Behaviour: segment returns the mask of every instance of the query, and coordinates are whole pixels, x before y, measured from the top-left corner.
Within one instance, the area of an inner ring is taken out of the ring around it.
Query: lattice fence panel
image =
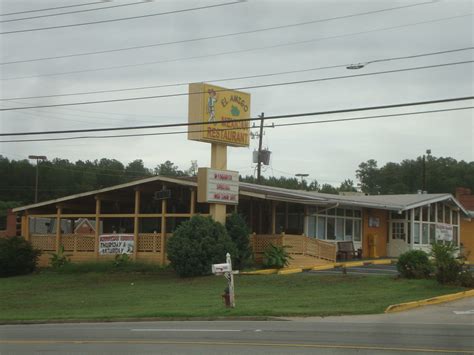
[[[64,235],[62,236],[61,237],[61,244],[64,248],[64,251],[74,251],[75,247],[75,236],[73,235]]]
[[[138,235],[138,246],[137,251],[140,252],[159,252],[161,249],[161,234],[149,233],[143,233]]]
[[[267,235],[253,235],[251,241],[252,239],[252,245],[254,253],[261,253],[265,252],[271,244],[275,245],[276,246],[281,246],[282,244],[281,236]]]
[[[35,234],[31,235],[31,242],[34,248],[44,251],[55,251],[56,247],[55,248],[56,236],[53,234]]]
[[[77,235],[76,236],[76,251],[79,252],[94,252],[95,250],[95,237],[94,235],[84,234],[79,234]]]

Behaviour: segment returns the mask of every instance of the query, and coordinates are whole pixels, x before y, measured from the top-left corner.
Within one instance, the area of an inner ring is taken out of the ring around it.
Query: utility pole
[[[38,199],[38,185],[39,165],[39,161],[42,161],[47,159],[47,157],[46,156],[30,155],[27,157],[30,159],[36,160],[36,170],[35,189],[35,198],[34,202],[37,203]]]
[[[258,158],[257,163],[258,161],[257,172],[257,183],[260,184],[261,182],[261,167],[262,161],[261,157],[262,145],[263,129],[264,123],[264,113],[262,112],[260,116],[259,114],[260,120],[260,128],[259,139],[258,154]]]
[[[426,161],[425,154],[423,155],[422,164],[422,192],[423,194],[426,190],[427,192],[426,185]],[[429,148],[427,151],[426,149],[426,154],[429,155],[431,154],[431,150]]]

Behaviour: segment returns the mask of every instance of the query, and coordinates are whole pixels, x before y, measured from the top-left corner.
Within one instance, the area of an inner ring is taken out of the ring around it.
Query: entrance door
[[[388,257],[397,257],[409,249],[409,246],[407,238],[407,228],[408,226],[406,221],[392,221],[390,224],[390,237],[388,247]]]

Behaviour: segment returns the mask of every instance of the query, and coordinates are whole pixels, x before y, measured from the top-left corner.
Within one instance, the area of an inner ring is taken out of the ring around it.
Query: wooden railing
[[[337,248],[335,243],[328,242],[313,238],[310,238],[303,235],[288,235],[283,233],[280,235],[260,235],[252,234],[250,237],[252,249],[256,260],[260,261],[263,256],[263,254],[271,244],[279,246],[286,246],[288,254],[306,255],[321,259],[336,262],[336,250]]]

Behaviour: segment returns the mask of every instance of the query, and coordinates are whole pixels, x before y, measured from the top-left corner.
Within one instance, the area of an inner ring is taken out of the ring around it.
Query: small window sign
[[[369,219],[368,226],[372,228],[379,228],[380,226],[380,218],[371,216],[369,216]]]

